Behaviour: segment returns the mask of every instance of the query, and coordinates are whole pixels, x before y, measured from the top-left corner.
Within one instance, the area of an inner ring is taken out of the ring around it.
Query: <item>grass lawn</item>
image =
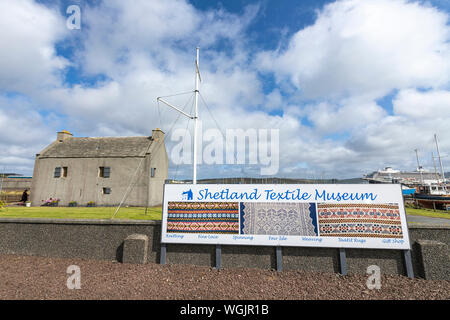
[[[0,210],[0,218],[41,218],[64,219],[110,219],[114,214],[116,207],[5,207]],[[115,219],[146,220],[161,220],[162,216],[162,207],[157,207],[147,208],[147,214],[145,207],[122,207],[115,216]]]
[[[6,207],[0,210],[0,218],[42,218],[65,219],[110,219],[113,215],[117,207],[28,207]],[[119,211],[114,219],[147,220],[161,220],[162,216],[162,207],[156,207],[148,208],[146,215],[144,207],[122,207]],[[429,217],[444,218],[450,219],[450,213],[446,213],[446,211],[435,211],[424,209],[417,209],[406,207],[406,213],[409,215],[416,215]]]
[[[406,213],[409,215],[415,215],[428,217],[443,218],[450,219],[450,212],[445,211],[441,210],[434,211],[430,209],[418,209],[406,207]]]

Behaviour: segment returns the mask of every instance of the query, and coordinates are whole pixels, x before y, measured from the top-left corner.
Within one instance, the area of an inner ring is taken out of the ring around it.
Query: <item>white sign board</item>
[[[409,235],[400,185],[388,184],[319,184],[292,185],[286,184],[269,185],[257,184],[253,185],[239,184],[222,185],[214,184],[166,184],[164,188],[162,231],[161,243],[178,243],[279,246],[320,247],[353,248],[410,249]]]

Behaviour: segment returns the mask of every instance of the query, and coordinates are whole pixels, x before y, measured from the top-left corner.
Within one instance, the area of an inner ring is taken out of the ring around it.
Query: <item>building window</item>
[[[62,167],[62,177],[67,177],[68,173],[68,167]]]
[[[56,167],[54,173],[54,178],[60,178],[61,176],[61,167]]]
[[[155,177],[156,169],[157,168],[151,168],[151,177]]]
[[[110,194],[111,192],[111,188],[105,187],[103,189],[103,194]]]
[[[99,177],[105,178],[109,178],[110,176],[110,167],[99,167]]]

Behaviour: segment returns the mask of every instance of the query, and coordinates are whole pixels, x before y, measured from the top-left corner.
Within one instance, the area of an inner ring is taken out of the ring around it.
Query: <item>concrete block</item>
[[[417,246],[419,251],[420,261],[420,272],[422,277],[428,280],[450,280],[450,271],[449,264],[450,260],[448,248],[447,244],[441,242],[430,240],[417,240]]]
[[[125,263],[144,264],[147,262],[148,246],[148,239],[147,235],[139,234],[132,234],[125,239],[123,247],[123,255],[122,262]]]

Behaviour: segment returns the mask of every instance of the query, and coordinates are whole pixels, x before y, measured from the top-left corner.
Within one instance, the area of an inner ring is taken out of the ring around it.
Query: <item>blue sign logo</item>
[[[193,193],[191,189],[187,190],[189,191],[184,191],[182,194],[182,199],[185,200],[193,200]]]

